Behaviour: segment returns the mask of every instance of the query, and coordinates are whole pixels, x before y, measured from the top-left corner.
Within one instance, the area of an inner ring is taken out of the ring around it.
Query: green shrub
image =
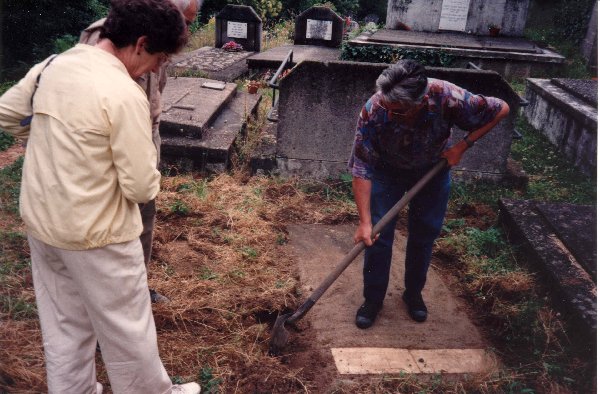
[[[78,37],[70,34],[65,34],[53,40],[53,45],[54,53],[59,54],[66,51],[74,46],[78,43]]]
[[[362,62],[385,63],[394,63],[401,59],[411,59],[419,62],[427,66],[448,67],[453,64],[455,57],[442,49],[438,50],[428,49],[413,49],[397,48],[386,46],[370,45],[358,46],[345,43],[342,45],[341,60],[349,60]]]

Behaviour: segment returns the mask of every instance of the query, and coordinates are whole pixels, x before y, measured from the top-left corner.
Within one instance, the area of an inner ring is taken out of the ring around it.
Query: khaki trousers
[[[34,286],[44,345],[49,393],[95,393],[96,372],[95,367],[95,347],[98,339],[113,393],[171,393],[172,384],[158,354],[156,330],[152,315],[142,250],[139,239],[119,244],[113,244],[100,248],[81,251],[72,251],[55,248],[29,236]]]

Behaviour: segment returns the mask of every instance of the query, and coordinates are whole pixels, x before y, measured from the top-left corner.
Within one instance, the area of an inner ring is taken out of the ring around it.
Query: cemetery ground
[[[234,169],[228,173],[210,177],[194,173],[163,177],[158,209],[153,261],[149,270],[149,285],[170,298],[170,303],[153,305],[161,357],[174,382],[197,380],[206,392],[242,393],[259,392],[353,392],[481,392],[485,393],[572,392],[596,392],[596,344],[574,335],[567,316],[552,308],[543,281],[507,242],[503,230],[498,223],[496,202],[499,196],[590,204],[595,204],[596,183],[578,175],[556,155],[555,150],[521,120],[524,139],[513,144],[512,158],[520,163],[531,178],[526,190],[480,184],[468,185],[454,184],[448,213],[441,238],[436,243],[432,265],[454,295],[463,300],[462,309],[479,328],[502,364],[498,372],[485,376],[455,376],[440,374],[427,377],[407,374],[367,375],[338,375],[328,349],[314,349],[315,330],[311,325],[309,315],[299,322],[283,357],[272,357],[267,354],[271,326],[278,312],[294,311],[307,296],[300,283],[297,262],[287,253],[288,227],[295,224],[354,225],[358,221],[348,178],[317,182],[251,175],[245,165],[251,151],[264,135],[266,105],[262,105],[258,118],[250,123],[246,138],[238,144]],[[45,376],[42,345],[32,283],[27,242],[17,207],[22,158],[0,171],[0,393],[44,392]],[[105,386],[109,383],[98,352],[99,379]],[[405,220],[399,220],[399,234],[406,234]],[[332,267],[323,267],[324,275]],[[336,305],[323,306],[334,310]]]
[[[377,375],[339,375],[328,348],[315,347],[316,328],[311,324],[311,312],[300,321],[283,356],[273,357],[267,354],[271,327],[278,313],[293,311],[309,296],[300,278],[298,257],[289,253],[291,227],[302,225],[353,227],[358,218],[351,194],[349,177],[320,182],[251,175],[248,169],[248,159],[265,134],[268,93],[265,89],[258,117],[249,124],[246,137],[238,142],[233,168],[225,174],[210,176],[194,173],[164,176],[157,201],[158,211],[153,257],[148,273],[149,285],[170,298],[170,303],[153,305],[161,358],[174,382],[199,381],[204,392],[243,393],[381,393],[385,392],[578,393],[596,392],[596,340],[579,334],[568,315],[554,308],[544,280],[520,253],[519,247],[511,247],[498,220],[498,198],[503,197],[594,205],[596,201],[596,181],[577,174],[555,149],[521,118],[518,125],[524,139],[513,142],[511,157],[529,176],[528,186],[519,189],[512,185],[454,184],[443,232],[434,249],[433,269],[460,302],[462,312],[476,325],[501,363],[499,370],[490,375],[414,375],[406,373]],[[22,159],[12,162],[19,147],[0,133],[0,393],[33,393],[45,391],[44,357],[31,275],[28,246],[18,207]],[[264,43],[266,49],[289,41],[290,23],[276,25]],[[194,35],[194,47],[210,45],[214,37],[214,22]],[[98,378],[111,393],[101,357],[97,352]],[[405,212],[397,227],[399,234],[406,235]],[[319,307],[334,311],[338,306],[319,302]],[[354,291],[361,292],[361,283],[356,283]],[[326,275],[335,262],[321,272]],[[431,307],[437,300],[426,300]]]

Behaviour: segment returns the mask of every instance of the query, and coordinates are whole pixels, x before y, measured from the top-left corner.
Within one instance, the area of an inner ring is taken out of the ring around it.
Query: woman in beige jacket
[[[134,79],[147,72],[158,69],[169,56],[182,48],[188,38],[182,13],[168,0],[114,0],[98,43],[94,46],[80,44],[58,56],[34,66],[24,78],[0,98],[0,127],[18,137],[28,137],[20,196],[20,211],[27,228],[38,311],[41,324],[50,393],[89,393],[102,391],[102,386],[96,382],[95,359],[96,340],[100,343],[112,390],[116,393],[140,393],[199,392],[198,384],[172,385],[159,357],[154,322],[152,316],[142,249],[139,239],[142,227],[138,205],[154,198],[159,190],[160,175],[156,168],[156,150],[151,138],[151,126],[148,99]],[[32,114],[31,123],[22,120]]]

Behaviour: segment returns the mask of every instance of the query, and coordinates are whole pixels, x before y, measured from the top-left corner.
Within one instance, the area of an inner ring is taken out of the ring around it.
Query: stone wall
[[[299,63],[280,83],[279,118],[277,133],[277,149],[278,167],[284,175],[298,175],[319,178],[334,177],[346,170],[346,164],[351,152],[358,115],[362,106],[374,92],[376,79],[387,66],[382,64],[347,62],[324,62],[307,61]],[[503,121],[468,152],[459,166],[455,167],[455,172],[461,172],[465,178],[486,178],[493,181],[500,181],[506,173],[506,162],[510,148],[513,121],[512,117]],[[507,101],[514,110],[512,114],[516,114],[520,99],[499,74],[489,71],[458,69],[428,68],[428,76],[448,80],[473,92],[501,98]],[[458,129],[453,138],[460,138],[464,135]]]
[[[471,0],[470,3],[465,31],[480,35],[489,35],[488,26],[493,24],[501,27],[501,35],[512,36],[522,36],[526,21],[529,7],[529,0]],[[391,29],[396,29],[404,25],[415,31],[437,32],[439,28],[443,0],[388,0],[388,6],[386,28]]]

